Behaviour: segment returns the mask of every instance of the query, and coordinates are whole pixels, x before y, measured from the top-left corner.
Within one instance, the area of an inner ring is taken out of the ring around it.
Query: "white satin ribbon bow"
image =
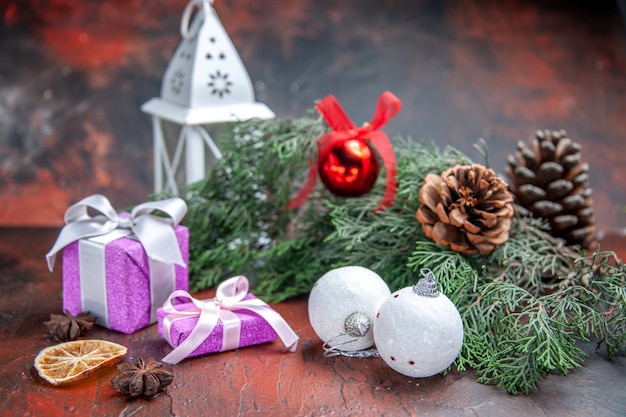
[[[184,201],[178,197],[159,201],[147,202],[136,206],[131,212],[129,217],[120,217],[105,196],[94,194],[83,199],[68,208],[65,214],[65,224],[53,246],[46,255],[49,271],[53,270],[56,253],[66,246],[73,242],[84,238],[105,235],[117,229],[122,229],[126,235],[134,234],[144,247],[149,258],[160,262],[185,266],[181,252],[175,235],[174,228],[182,219],[186,213],[187,207]],[[169,218],[156,216],[151,213],[156,210],[165,213]],[[100,213],[92,217],[88,212],[89,207]]]
[[[167,314],[163,321],[163,330],[166,340],[173,346],[171,338],[171,327],[174,322],[192,317],[199,317],[196,325],[184,341],[178,345],[175,349],[162,359],[166,363],[175,364],[184,359],[206,340],[213,331],[219,320],[222,320],[224,330],[222,344],[222,351],[238,348],[241,328],[241,321],[233,312],[237,310],[247,310],[258,314],[272,327],[286,347],[292,352],[296,351],[299,338],[282,317],[261,300],[256,298],[246,300],[242,299],[248,294],[249,284],[247,278],[243,276],[237,276],[222,282],[217,288],[215,298],[207,300],[199,300],[194,298],[186,292],[181,290],[174,291],[168,298],[163,306],[163,310]],[[193,304],[192,308],[185,310],[178,310],[173,301],[178,298],[187,299]]]

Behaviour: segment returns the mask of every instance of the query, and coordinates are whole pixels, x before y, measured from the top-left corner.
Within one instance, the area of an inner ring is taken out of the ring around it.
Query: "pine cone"
[[[539,130],[531,140],[533,148],[528,148],[522,141],[518,142],[518,151],[509,157],[506,172],[511,181],[510,190],[515,195],[517,204],[532,213],[534,217],[542,218],[549,221],[551,236],[564,239],[567,245],[579,245],[585,248],[592,248],[596,246],[595,233],[595,217],[593,212],[591,195],[592,191],[589,185],[588,164],[581,162],[580,145],[569,138],[564,130],[557,131]]]
[[[488,254],[497,246],[507,242],[513,213],[513,197],[508,191],[506,182],[497,176],[493,170],[477,164],[469,166],[455,166],[444,171],[441,175],[427,174],[419,194],[421,204],[415,216],[421,222],[425,235],[438,243],[462,254],[471,255],[477,253]]]

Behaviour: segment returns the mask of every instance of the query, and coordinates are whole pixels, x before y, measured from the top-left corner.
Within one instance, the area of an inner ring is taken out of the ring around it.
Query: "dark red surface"
[[[113,367],[67,387],[54,387],[39,378],[33,367],[34,358],[40,350],[55,343],[48,334],[43,322],[49,319],[49,313],[61,311],[61,280],[60,267],[51,274],[46,268],[44,254],[56,237],[57,229],[0,229],[0,407],[1,416],[202,416],[407,416],[526,417],[530,416],[571,417],[623,417],[626,413],[626,403],[623,392],[626,375],[626,357],[620,356],[612,362],[595,352],[593,342],[582,347],[590,354],[583,367],[566,376],[549,374],[542,382],[537,392],[527,396],[513,396],[498,388],[477,383],[474,374],[453,371],[445,376],[415,379],[398,374],[378,359],[325,358],[320,341],[309,324],[306,297],[272,306],[282,315],[301,338],[296,353],[284,352],[281,341],[188,359],[173,367],[175,379],[163,394],[151,400],[128,400],[113,389],[110,382],[116,372]],[[87,334],[89,338],[105,339],[122,344],[130,348],[126,358],[160,359],[172,349],[159,337],[156,324],[131,335],[126,335],[96,327]],[[608,249],[617,248],[621,257],[625,256],[626,236],[613,235],[601,244]],[[210,290],[197,294],[197,298],[210,298],[214,292]]]
[[[342,2],[302,0],[262,2],[216,0],[216,8],[251,74],[259,100],[268,104],[279,116],[300,116],[320,98],[333,93],[357,125],[371,118],[371,103],[385,90],[393,91],[403,102],[403,111],[384,128],[392,137],[397,134],[457,147],[479,162],[483,161],[472,146],[480,136],[489,144],[489,164],[501,173],[518,140],[525,140],[536,128],[565,129],[583,146],[583,157],[589,162],[602,249],[614,250],[625,260],[626,152],[626,36],[618,10],[613,2],[520,1],[348,0]],[[321,344],[308,323],[305,297],[274,306],[302,338],[297,353],[283,353],[279,342],[191,359],[174,367],[175,380],[166,393],[152,400],[127,401],[113,390],[109,382],[115,372],[112,368],[74,386],[54,388],[37,377],[32,361],[39,350],[53,343],[41,324],[61,308],[61,273],[47,271],[43,257],[55,238],[58,229],[0,228],[0,416],[131,416],[225,416],[422,415],[445,416],[625,416],[625,356],[610,363],[589,344],[583,347],[590,354],[584,366],[567,376],[549,375],[531,396],[511,396],[496,387],[477,384],[472,373],[413,379],[397,374],[377,359],[323,358]],[[178,27],[185,0],[36,1],[0,2],[0,225],[60,225],[67,206],[88,194],[103,192],[118,208],[142,202],[152,190],[152,151],[149,118],[138,110],[141,103],[159,94],[161,76],[180,38]],[[89,335],[128,345],[130,358],[158,359],[170,351],[153,326],[129,336],[98,328]],[[212,296],[207,290],[197,297]]]

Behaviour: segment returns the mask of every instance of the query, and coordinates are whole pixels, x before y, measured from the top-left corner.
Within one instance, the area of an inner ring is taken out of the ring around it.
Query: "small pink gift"
[[[249,284],[247,278],[240,276],[227,279],[217,287],[216,296],[208,300],[197,300],[184,291],[174,291],[162,307],[157,310],[159,334],[175,349],[163,359],[164,362],[175,364],[186,358],[211,353],[236,349],[242,347],[274,341],[278,337],[293,353],[296,349],[299,338],[281,316],[267,304],[248,292]],[[189,300],[185,303],[175,304],[176,299]]]
[[[56,253],[63,248],[63,307],[73,314],[86,310],[98,318],[96,324],[117,331],[129,334],[156,322],[156,309],[162,305],[172,291],[188,289],[188,228],[178,225],[186,211],[186,204],[179,198],[145,203],[135,207],[131,213],[116,213],[108,200],[100,195],[92,195],[71,206],[65,214],[66,223],[53,247],[47,255],[48,267],[52,270]],[[158,216],[151,214],[156,210],[168,216]],[[88,209],[100,213],[94,216],[89,214]]]

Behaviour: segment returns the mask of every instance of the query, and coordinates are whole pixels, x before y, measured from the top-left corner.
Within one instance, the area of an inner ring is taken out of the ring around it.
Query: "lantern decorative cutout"
[[[184,164],[184,183],[190,184],[204,178],[206,174],[206,147],[216,160],[221,158],[221,152],[209,134],[207,127],[221,123],[254,119],[272,119],[275,115],[266,105],[255,101],[252,83],[237,51],[212,7],[213,0],[192,0],[187,5],[182,15],[180,32],[183,38],[165,72],[161,88],[161,97],[152,99],[142,105],[141,109],[152,116],[154,149],[154,173],[155,191],[178,194],[177,179],[183,170],[180,163]],[[167,148],[165,123],[181,126],[171,160]]]

